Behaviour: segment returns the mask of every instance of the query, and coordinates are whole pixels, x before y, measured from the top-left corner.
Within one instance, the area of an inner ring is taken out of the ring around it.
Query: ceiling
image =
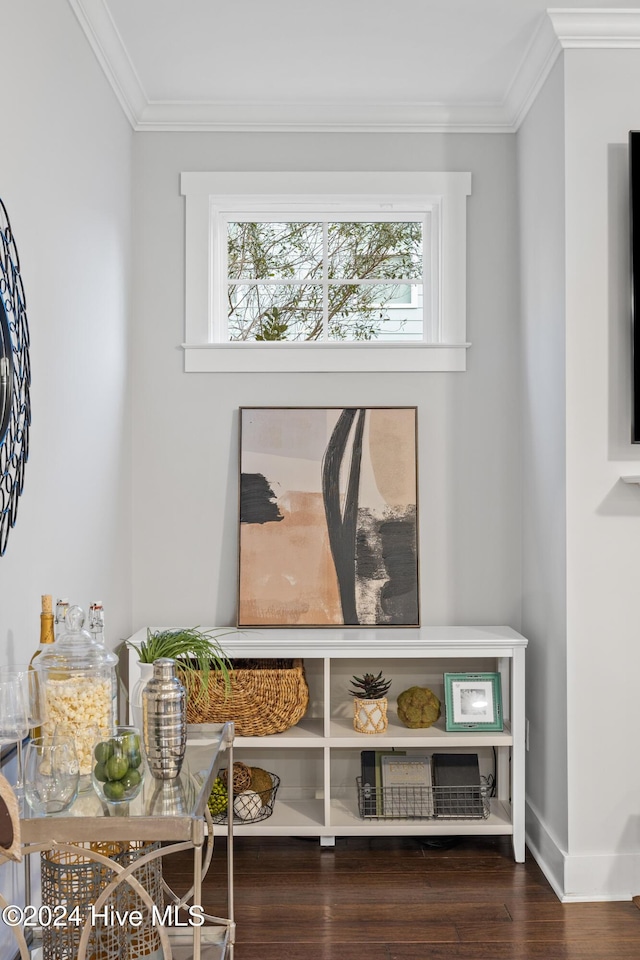
[[[568,47],[640,47],[640,9],[620,0],[564,0],[563,9],[547,11],[544,0],[328,0],[313,4],[306,0],[68,0],[135,130],[408,130],[515,131],[560,51]]]

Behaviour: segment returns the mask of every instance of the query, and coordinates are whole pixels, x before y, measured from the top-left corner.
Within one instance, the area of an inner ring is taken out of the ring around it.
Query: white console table
[[[334,844],[336,836],[379,835],[512,835],[514,858],[521,863],[525,856],[524,812],[525,728],[524,690],[526,639],[508,626],[441,627],[359,629],[246,629],[223,636],[222,645],[231,658],[303,658],[310,695],[308,713],[297,725],[282,733],[260,737],[235,737],[236,758],[278,774],[281,783],[272,817],[253,824],[236,824],[237,835],[315,836],[324,845]],[[360,773],[360,751],[393,748],[416,753],[478,753],[482,775],[495,774],[496,792],[490,800],[490,815],[483,820],[441,819],[408,820],[362,819],[358,811],[356,778]],[[499,732],[445,732],[443,676],[444,672],[500,672],[503,698],[504,730]],[[389,695],[389,727],[383,735],[363,735],[353,731],[353,698],[348,694],[352,675],[380,671],[393,682]],[[443,717],[428,729],[409,729],[397,719],[395,697],[412,685],[429,687],[442,701]],[[140,672],[134,653],[129,660],[131,690]],[[144,629],[129,638],[135,643],[147,637]]]

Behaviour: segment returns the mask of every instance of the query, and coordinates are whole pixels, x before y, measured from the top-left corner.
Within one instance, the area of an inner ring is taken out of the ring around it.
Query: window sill
[[[460,372],[466,370],[466,352],[470,344],[427,344],[414,342],[410,344],[352,343],[313,344],[303,343],[182,344],[185,354],[185,372],[217,373],[356,372]]]

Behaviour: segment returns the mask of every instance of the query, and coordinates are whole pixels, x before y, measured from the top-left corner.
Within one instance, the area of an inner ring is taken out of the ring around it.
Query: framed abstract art
[[[238,626],[419,626],[417,495],[417,412],[415,407],[246,407],[240,409],[240,501]]]

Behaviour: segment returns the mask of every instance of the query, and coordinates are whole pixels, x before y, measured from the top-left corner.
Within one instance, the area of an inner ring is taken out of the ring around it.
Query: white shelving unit
[[[519,862],[524,861],[524,797],[525,739],[524,684],[526,639],[508,626],[444,627],[359,629],[286,629],[244,630],[224,636],[224,647],[230,657],[303,658],[310,696],[308,713],[296,726],[282,733],[263,737],[235,737],[235,758],[278,774],[282,780],[272,816],[260,822],[234,825],[237,835],[315,836],[324,845],[334,844],[336,836],[377,835],[512,835],[514,858]],[[478,752],[482,775],[495,774],[496,794],[491,800],[489,817],[483,820],[411,819],[362,819],[358,812],[356,778],[360,773],[360,751],[394,748],[417,753]],[[504,732],[445,732],[443,676],[444,672],[497,671],[501,676],[504,722]],[[352,675],[380,671],[393,680],[389,696],[389,727],[383,735],[356,734],[352,721],[353,705],[349,690]],[[429,686],[443,702],[443,716],[433,727],[420,730],[407,729],[397,718],[395,696],[412,685]],[[129,689],[137,681],[138,666],[134,653],[129,656]],[[145,639],[146,629],[129,638],[135,643]]]

